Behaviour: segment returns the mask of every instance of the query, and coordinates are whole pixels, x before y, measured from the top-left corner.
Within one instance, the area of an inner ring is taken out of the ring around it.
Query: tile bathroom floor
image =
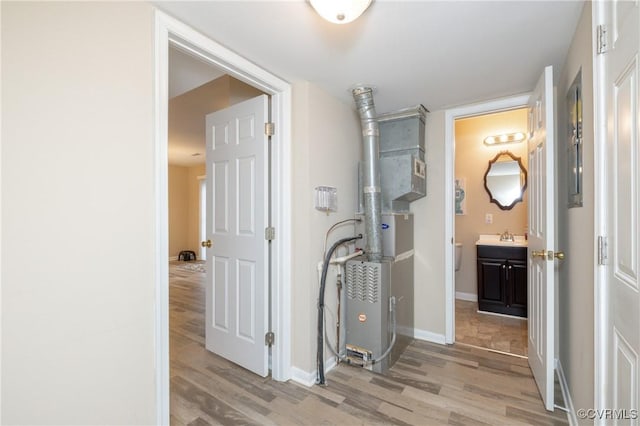
[[[507,317],[481,313],[477,313],[477,302],[472,302],[460,300],[455,300],[456,315],[455,319],[456,325],[456,342],[500,351],[523,356],[527,356],[527,320],[514,317]]]

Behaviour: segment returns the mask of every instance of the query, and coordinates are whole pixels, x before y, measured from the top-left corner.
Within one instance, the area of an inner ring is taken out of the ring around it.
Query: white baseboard
[[[569,422],[571,426],[578,425],[578,420],[568,386],[564,372],[561,364],[559,359],[556,359],[556,369],[558,376],[560,384],[561,390],[567,411],[567,415]]]
[[[500,313],[485,311],[477,310],[476,312],[480,314],[487,315],[502,317],[507,318],[515,319],[524,321],[528,319],[527,317],[521,317],[513,315],[504,314]]]
[[[477,294],[461,292],[456,292],[455,294],[455,298],[457,299],[466,301],[477,302]]]
[[[337,358],[334,356],[327,360],[325,364],[325,373],[327,373],[337,366]]]
[[[316,371],[308,372],[303,370],[296,367],[291,367],[291,380],[304,386],[309,387],[313,386],[316,382],[317,375]]]
[[[410,327],[404,326],[396,326],[396,331],[398,335],[404,336],[408,336],[413,337],[414,335],[414,329]]]
[[[446,342],[444,334],[439,334],[424,330],[416,329],[414,331],[414,338],[416,339],[430,342],[444,345]]]
[[[310,387],[316,384],[317,376],[317,370],[310,372],[305,371],[296,367],[291,367],[291,379],[295,382],[303,385],[307,387]],[[337,361],[336,357],[332,357],[325,361],[325,374],[332,370],[337,365]]]

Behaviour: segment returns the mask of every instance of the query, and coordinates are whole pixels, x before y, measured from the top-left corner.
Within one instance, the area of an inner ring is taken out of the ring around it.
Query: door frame
[[[593,1],[592,6],[592,34],[594,118],[594,242],[594,253],[597,260],[597,236],[607,236],[608,211],[606,207],[608,178],[607,173],[607,109],[606,76],[607,54],[597,54],[597,29],[599,25],[606,25],[608,16],[605,1]],[[600,265],[595,261],[594,266],[594,401],[594,409],[604,409],[606,404],[607,358],[609,354],[607,350],[608,334],[609,296],[607,282],[608,264]],[[606,424],[603,418],[596,418],[594,424]]]
[[[156,414],[158,424],[168,425],[170,418],[169,319],[168,244],[168,78],[168,49],[170,45],[176,46],[225,71],[230,75],[270,95],[271,103],[271,120],[275,125],[276,133],[272,138],[271,161],[271,225],[277,229],[277,239],[272,241],[270,274],[271,284],[271,329],[277,337],[272,348],[271,360],[272,380],[285,381],[291,378],[291,269],[286,261],[291,258],[292,219],[291,214],[291,133],[292,113],[291,84],[279,78],[181,22],[163,12],[156,10],[154,15],[154,123],[155,243],[155,292]]]
[[[525,93],[520,95],[457,107],[445,111],[445,201],[444,205],[445,229],[444,249],[445,255],[445,343],[450,344],[455,343],[455,220],[454,177],[455,165],[455,120],[458,119],[527,107],[527,102],[531,94]]]

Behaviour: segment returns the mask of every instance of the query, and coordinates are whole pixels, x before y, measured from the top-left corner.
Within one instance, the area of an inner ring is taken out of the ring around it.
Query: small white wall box
[[[329,213],[330,212],[337,212],[337,188],[333,187],[325,186],[319,186],[315,188],[315,208],[318,210]]]

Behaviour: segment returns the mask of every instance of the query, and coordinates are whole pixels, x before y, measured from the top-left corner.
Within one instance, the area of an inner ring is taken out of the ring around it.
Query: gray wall
[[[558,126],[556,151],[557,173],[557,227],[558,249],[565,251],[566,259],[558,264],[557,275],[558,310],[557,315],[557,355],[566,376],[575,409],[593,407],[594,397],[594,240],[594,130],[592,40],[592,9],[589,1],[584,8],[557,85]],[[567,148],[566,125],[568,121],[566,93],[581,67],[582,71],[584,170],[584,206],[576,208],[567,208]]]

